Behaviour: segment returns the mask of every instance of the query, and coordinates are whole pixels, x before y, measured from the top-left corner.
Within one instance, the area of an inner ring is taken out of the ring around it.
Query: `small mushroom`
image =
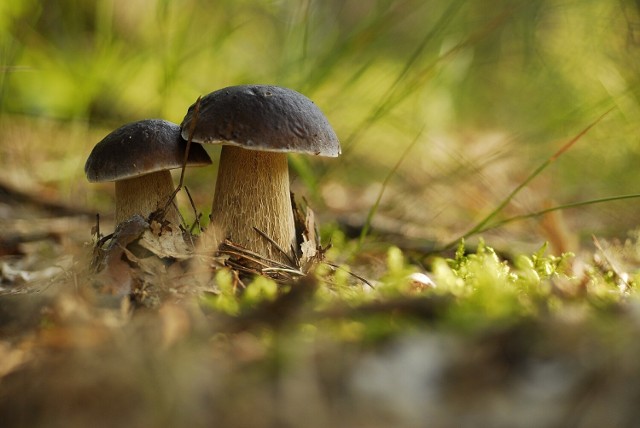
[[[287,152],[293,152],[332,157],[337,157],[341,151],[338,138],[322,112],[310,99],[293,90],[276,86],[258,85],[243,85],[228,87],[208,94],[190,107],[181,125],[183,138],[202,143],[223,144],[211,215],[212,221],[207,232],[216,246],[226,238],[264,257],[284,263],[292,257],[296,239],[294,220],[290,196]],[[282,252],[254,229],[258,229],[275,242]]]
[[[115,181],[116,205],[115,223],[119,224],[137,213],[145,218],[165,204],[174,191],[173,181],[169,170],[181,167],[183,163],[187,144],[180,136],[180,127],[176,124],[160,119],[148,119],[127,124],[110,133],[94,147],[85,164],[85,173],[90,182]],[[198,144],[191,144],[186,165],[195,166],[211,164],[211,160],[203,147]],[[164,218],[175,224],[180,224],[180,218],[176,207],[173,202],[167,209]]]

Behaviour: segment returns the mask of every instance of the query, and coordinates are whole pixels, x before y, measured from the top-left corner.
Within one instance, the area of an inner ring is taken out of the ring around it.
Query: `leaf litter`
[[[273,262],[228,241],[212,256],[198,253],[198,236],[155,218],[135,217],[118,226],[111,237],[94,236],[92,259],[84,246],[80,256],[67,260],[58,274],[37,278],[31,274],[7,284],[0,301],[0,408],[4,426],[168,425],[215,426],[422,426],[426,419],[448,427],[471,418],[486,426],[554,426],[577,418],[574,409],[582,403],[608,403],[590,407],[586,415],[594,420],[634,421],[638,413],[626,397],[638,388],[637,341],[632,340],[640,328],[640,305],[632,298],[635,286],[632,280],[622,294],[620,279],[626,274],[632,277],[638,251],[632,238],[622,247],[599,240],[601,262],[595,270],[582,269],[575,280],[563,273],[563,258],[548,256],[542,251],[511,265],[486,246],[470,253],[462,244],[452,259],[439,259],[431,273],[408,264],[399,249],[387,251],[385,275],[371,288],[331,254],[332,248],[320,246],[313,211],[295,206],[300,249],[291,266]],[[211,275],[199,276],[197,260],[203,260]],[[597,320],[616,315],[618,320],[611,328]],[[565,291],[583,286],[583,300]]]

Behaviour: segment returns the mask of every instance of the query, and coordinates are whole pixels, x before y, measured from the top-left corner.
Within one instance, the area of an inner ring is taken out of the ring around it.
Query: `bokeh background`
[[[497,219],[537,211],[550,206],[640,192],[639,96],[640,56],[640,4],[634,1],[569,0],[288,0],[272,1],[64,0],[53,2],[34,0],[3,0],[0,4],[0,183],[35,197],[101,213],[107,222],[113,207],[113,185],[87,183],[82,166],[93,145],[113,129],[133,120],[159,117],[178,123],[198,96],[232,84],[261,83],[291,87],[310,97],[326,114],[341,139],[344,153],[338,160],[290,156],[294,192],[309,201],[325,228],[338,228],[356,237],[380,194],[380,204],[372,219],[371,243],[382,242],[417,247],[447,242],[460,236],[498,206],[510,192],[559,149],[610,109],[614,109],[520,192]],[[550,239],[558,251],[588,246],[591,235],[622,238],[637,225],[640,200],[628,199],[567,210],[558,215],[515,222],[487,233],[489,242],[496,247],[529,249]],[[188,171],[186,180],[198,209],[207,217],[214,187],[214,167]],[[183,194],[180,202],[188,220],[194,216]],[[214,159],[220,151],[207,147]]]

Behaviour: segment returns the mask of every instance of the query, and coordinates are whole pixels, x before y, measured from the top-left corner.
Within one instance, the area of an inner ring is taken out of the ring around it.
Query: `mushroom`
[[[181,167],[183,163],[187,144],[180,136],[180,127],[176,124],[160,119],[148,119],[127,124],[110,133],[94,147],[85,164],[85,173],[90,182],[115,181],[116,207],[115,222],[118,224],[138,213],[146,218],[153,212],[167,203],[174,190],[173,182],[169,170]],[[197,144],[191,144],[186,165],[195,166],[211,164],[211,160],[203,147]],[[167,209],[164,218],[175,224],[180,224],[180,218],[176,207],[173,202]]]
[[[333,157],[337,157],[341,152],[338,138],[322,112],[310,99],[293,90],[276,86],[258,85],[243,85],[224,88],[206,95],[190,107],[181,125],[183,138],[200,143],[222,144],[221,155],[211,216],[212,220],[206,234],[213,239],[213,244],[217,246],[226,238],[264,257],[283,263],[292,259],[296,238],[289,186],[287,152],[294,152]],[[272,240],[277,247],[255,230],[259,230]]]

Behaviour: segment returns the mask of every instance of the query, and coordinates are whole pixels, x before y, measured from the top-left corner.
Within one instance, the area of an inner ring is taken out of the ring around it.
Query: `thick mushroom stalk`
[[[267,85],[239,85],[217,90],[199,99],[189,109],[181,124],[182,138],[196,142],[223,145],[212,211],[212,222],[201,244],[205,251],[213,250],[226,238],[264,257],[287,264],[295,249],[295,231],[290,196],[286,153],[291,152],[334,157],[340,155],[340,145],[337,137],[323,113],[310,99],[291,89]],[[260,230],[268,239],[254,229]],[[277,247],[268,240],[276,242]]]
[[[207,232],[217,245],[226,238],[269,259],[289,264],[293,254],[292,250],[295,246],[295,228],[290,196],[287,157],[284,153],[254,151],[227,145],[222,147],[221,155],[212,210],[212,222]],[[260,230],[280,247],[281,251],[256,231],[254,227]]]
[[[169,198],[174,191],[173,181],[169,171],[161,171],[144,175],[115,182],[116,203],[115,222],[119,224],[136,214],[140,214],[144,218],[148,218],[151,213],[165,206]],[[165,214],[165,219],[174,224],[180,224],[180,217],[174,201],[167,208]]]

